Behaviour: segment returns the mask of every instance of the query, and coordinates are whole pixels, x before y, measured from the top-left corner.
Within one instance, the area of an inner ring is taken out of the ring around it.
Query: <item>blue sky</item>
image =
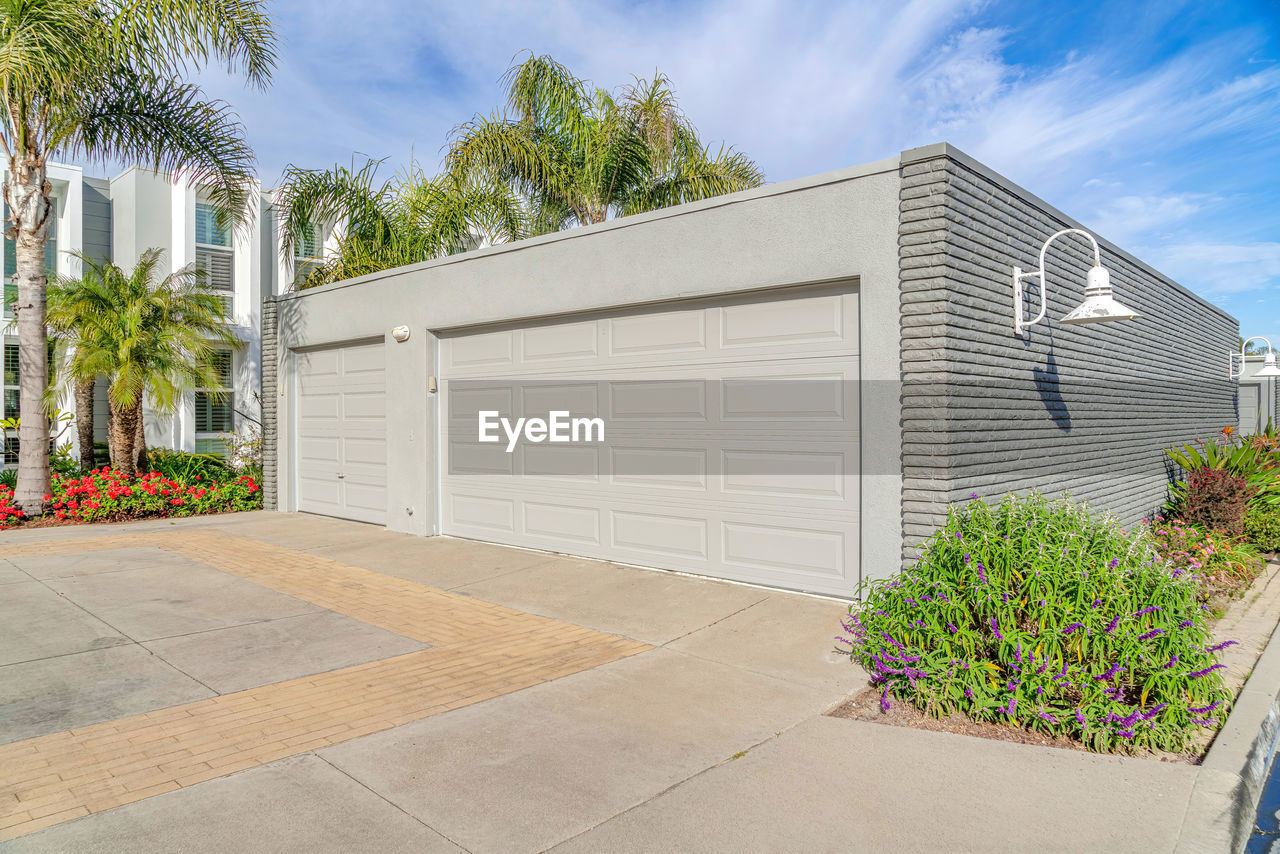
[[[847,3],[759,0],[628,2],[585,0],[426,2],[411,0],[273,0],[282,38],[281,65],[270,93],[254,93],[213,73],[205,85],[239,109],[260,157],[263,181],[271,186],[287,162],[311,168],[350,162],[353,152],[387,158],[390,172],[414,156],[434,166],[452,126],[500,104],[499,78],[517,51],[549,53],[598,85],[613,87],[659,68],[672,78],[687,112],[707,141],[726,141],[754,157],[774,182],[893,156],[900,150],[941,140],[953,143],[1241,318],[1244,334],[1280,335],[1280,5],[1273,2],[1119,2],[1088,4],[946,0]]]

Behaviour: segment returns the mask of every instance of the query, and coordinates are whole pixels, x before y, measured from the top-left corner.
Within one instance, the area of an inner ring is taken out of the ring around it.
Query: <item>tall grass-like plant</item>
[[[977,500],[951,508],[945,528],[928,540],[921,560],[896,577],[864,584],[861,604],[851,607],[843,639],[853,659],[869,671],[886,707],[896,698],[938,717],[958,712],[978,721],[996,722],[1078,740],[1096,751],[1125,752],[1140,748],[1181,751],[1191,746],[1202,727],[1217,727],[1225,718],[1229,701],[1202,610],[1194,577],[1158,559],[1146,530],[1126,534],[1112,518],[1094,516],[1085,505],[1033,495],[1008,497],[994,507]]]
[[[1220,436],[1165,450],[1169,458],[1180,466],[1187,475],[1204,470],[1223,472],[1243,479],[1248,486],[1251,504],[1262,504],[1280,506],[1280,455],[1274,430],[1269,424],[1268,431],[1255,436],[1237,437],[1233,428],[1223,428]],[[1185,499],[1187,487],[1185,481],[1171,485],[1171,509],[1176,511]]]

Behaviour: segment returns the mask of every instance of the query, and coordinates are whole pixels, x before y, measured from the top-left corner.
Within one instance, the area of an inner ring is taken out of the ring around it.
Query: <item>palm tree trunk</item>
[[[146,453],[145,424],[141,397],[138,399],[138,415],[133,447],[133,454],[135,473],[140,474],[147,470]]]
[[[47,353],[45,248],[49,223],[51,186],[47,178],[46,165],[42,158],[19,155],[10,158],[5,194],[10,213],[8,230],[15,242],[17,298],[15,309],[19,339],[20,398],[19,461],[14,501],[29,517],[43,513],[44,496],[50,492],[49,429],[43,394],[49,383]]]
[[[111,401],[112,413],[109,442],[113,469],[128,477],[136,475],[135,444],[136,440],[137,424],[141,417],[141,404],[140,400],[126,406],[120,406],[115,401]]]
[[[77,436],[79,445],[80,465],[83,471],[87,472],[95,467],[94,440],[94,399],[95,381],[91,379],[76,380],[74,392],[75,398]]]

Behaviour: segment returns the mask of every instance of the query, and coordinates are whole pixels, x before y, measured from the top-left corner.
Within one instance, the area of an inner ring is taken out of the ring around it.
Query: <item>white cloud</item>
[[[1135,252],[1166,274],[1210,298],[1274,288],[1274,283],[1280,279],[1280,242],[1225,243],[1203,242],[1172,242],[1166,245],[1141,248]]]

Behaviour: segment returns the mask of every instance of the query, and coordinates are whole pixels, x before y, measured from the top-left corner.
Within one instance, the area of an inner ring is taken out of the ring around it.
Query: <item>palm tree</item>
[[[227,103],[210,99],[186,76],[211,61],[245,76],[250,83],[264,88],[275,65],[274,34],[262,0],[0,0],[0,85],[5,113],[0,130],[0,145],[8,159],[4,198],[8,206],[7,235],[14,240],[16,253],[17,323],[20,341],[20,404],[22,412],[16,502],[29,515],[38,515],[49,490],[48,423],[39,414],[49,377],[46,361],[46,278],[44,258],[51,209],[47,162],[55,154],[95,161],[124,160],[183,174],[206,187],[226,223],[247,217],[247,179],[252,176],[253,156],[240,123]]]
[[[480,240],[516,240],[526,232],[525,213],[517,196],[505,184],[448,174],[430,178],[413,162],[389,181],[379,182],[376,175],[383,162],[369,159],[359,166],[336,166],[328,170],[304,170],[291,165],[287,169],[275,202],[282,212],[280,227],[283,249],[290,256],[316,226],[335,227],[337,248],[296,284],[304,288],[418,262],[473,248]]]
[[[48,317],[54,328],[70,330],[72,334],[58,341],[65,373],[74,383],[100,376],[108,378],[109,440],[112,467],[129,476],[137,470],[144,396],[159,414],[172,414],[186,391],[199,387],[214,388],[221,385],[212,363],[218,345],[235,346],[240,343],[229,329],[221,296],[207,285],[203,271],[189,265],[155,282],[162,258],[160,249],[146,250],[129,275],[115,265],[80,256],[87,270],[81,279],[58,279],[48,291]]]
[[[614,93],[591,86],[548,56],[529,57],[506,72],[507,111],[476,117],[456,129],[448,154],[449,170],[461,175],[483,175],[513,185],[528,201],[536,234],[576,225],[599,223],[610,217],[641,212],[760,186],[765,178],[754,161],[726,146],[714,151],[701,143],[695,129],[679,107],[669,79],[657,72],[652,80],[638,79]]]

